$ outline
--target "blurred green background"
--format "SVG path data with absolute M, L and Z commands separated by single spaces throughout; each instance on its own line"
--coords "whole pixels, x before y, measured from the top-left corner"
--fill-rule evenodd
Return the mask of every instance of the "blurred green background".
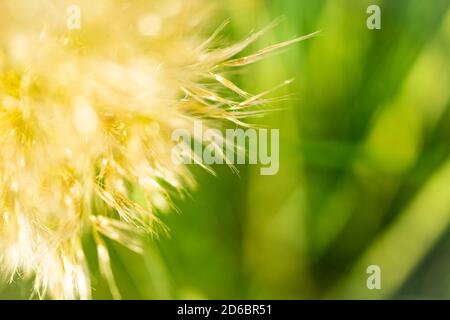
M 322 31 L 319 36 L 291 47 L 283 53 L 246 68 L 238 77 L 240 84 L 253 94 L 274 86 L 286 79 L 295 78 L 295 82 L 275 95 L 293 94 L 290 100 L 276 104 L 284 109 L 255 121 L 280 130 L 280 172 L 274 176 L 260 176 L 258 166 L 239 166 L 239 177 L 224 166 L 215 166 L 216 177 L 197 168 L 193 169 L 200 185 L 190 198 L 175 200 L 180 213 L 173 212 L 162 217 L 170 230 L 170 236 L 148 242 L 146 254 L 141 257 L 112 242 L 113 268 L 120 292 L 125 299 L 185 298 L 190 299 L 233 299 L 414 298 L 450 298 L 450 2 L 446 0 L 278 0 L 226 0 L 222 17 L 231 17 L 231 26 L 227 31 L 228 39 L 241 39 L 253 29 L 262 28 L 279 16 L 285 17 L 284 21 L 255 43 L 248 51 L 318 30 Z M 30 291 L 30 283 L 18 281 L 0 289 L 0 298 L 28 298 Z M 381 8 L 381 30 L 367 30 L 367 6 L 377 3 Z M 368 290 L 366 267 L 373 264 L 380 266 L 382 290 Z M 94 266 L 94 298 L 105 299 L 112 297 Z

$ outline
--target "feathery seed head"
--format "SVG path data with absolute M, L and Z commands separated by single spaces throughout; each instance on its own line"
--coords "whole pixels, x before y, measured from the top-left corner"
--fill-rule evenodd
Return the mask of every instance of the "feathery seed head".
M 267 48 L 247 57 L 233 58 L 265 31 L 253 34 L 243 41 L 225 48 L 217 48 L 214 42 L 221 29 L 207 37 L 199 31 L 209 13 L 204 1 L 118 1 L 100 0 L 52 1 L 4 0 L 0 3 L 0 145 L 0 238 L 1 268 L 12 279 L 17 272 L 35 276 L 35 290 L 39 297 L 67 298 L 90 298 L 90 285 L 88 269 L 82 243 L 83 233 L 90 232 L 95 239 L 100 270 L 106 278 L 114 295 L 119 297 L 110 266 L 110 258 L 103 237 L 117 241 L 137 252 L 142 251 L 138 234 L 157 231 L 159 223 L 156 212 L 170 208 L 170 193 L 180 193 L 195 184 L 186 166 L 175 165 L 171 160 L 171 150 L 174 144 L 170 139 L 171 132 L 179 127 L 192 128 L 196 119 L 208 119 L 213 126 L 216 121 L 231 121 L 242 126 L 241 118 L 253 107 L 263 103 L 262 95 L 253 97 L 228 80 L 222 72 L 227 68 L 239 67 L 256 61 L 270 53 L 301 38 Z M 146 203 L 133 202 L 131 190 L 139 190 Z M 68 14 L 76 13 L 76 8 L 80 9 L 81 21 L 68 21 Z

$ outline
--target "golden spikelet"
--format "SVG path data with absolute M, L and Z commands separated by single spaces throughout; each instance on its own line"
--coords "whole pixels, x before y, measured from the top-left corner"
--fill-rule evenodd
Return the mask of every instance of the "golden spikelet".
M 96 241 L 101 273 L 106 277 L 114 297 L 120 298 L 110 266 L 110 259 L 103 236 L 115 240 L 135 251 L 142 252 L 139 233 L 155 232 L 159 222 L 155 214 L 170 207 L 169 194 L 194 186 L 194 181 L 186 167 L 172 163 L 170 155 L 174 144 L 170 139 L 171 132 L 178 127 L 192 127 L 194 120 L 231 121 L 239 125 L 245 125 L 240 119 L 255 112 L 251 108 L 264 103 L 264 94 L 253 96 L 239 88 L 223 75 L 224 69 L 243 66 L 257 61 L 278 49 L 304 39 L 299 38 L 267 48 L 247 57 L 234 57 L 265 31 L 257 32 L 237 44 L 217 49 L 215 41 L 224 25 L 208 38 L 200 31 L 209 13 L 204 1 L 153 1 L 95 0 L 54 1 L 2 0 L 0 4 L 0 249 L 2 271 L 11 279 L 18 273 L 35 276 L 35 291 L 40 298 L 88 299 L 91 292 L 88 269 L 82 243 L 83 234 L 90 233 Z M 81 10 L 81 29 L 67 29 L 67 7 L 77 5 Z M 132 200 L 131 189 L 142 192 L 146 201 L 140 204 Z

